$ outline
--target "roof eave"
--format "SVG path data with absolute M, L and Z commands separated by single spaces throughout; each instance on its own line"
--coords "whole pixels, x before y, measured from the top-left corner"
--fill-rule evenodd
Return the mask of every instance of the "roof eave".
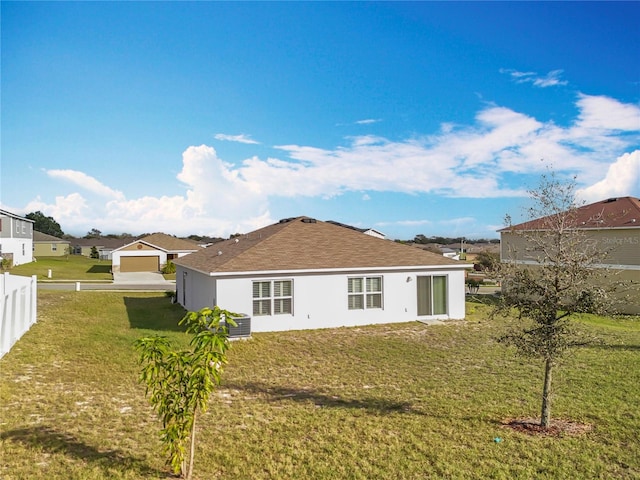
M 473 264 L 463 263 L 458 264 L 426 265 L 407 266 L 373 267 L 347 267 L 335 268 L 313 269 L 289 269 L 267 270 L 243 271 L 227 271 L 229 272 L 213 271 L 209 272 L 184 265 L 180 265 L 182 268 L 198 272 L 208 276 L 222 277 L 233 276 L 296 275 L 322 274 L 341 273 L 347 273 L 351 272 L 355 273 L 372 272 L 419 271 L 461 270 L 473 268 Z
M 590 227 L 578 227 L 567 229 L 570 230 L 590 231 L 601 230 L 627 230 L 640 229 L 640 225 L 634 225 L 632 226 L 612 226 Z M 497 231 L 497 232 L 501 233 L 522 232 L 532 232 L 555 231 L 551 228 L 524 228 L 508 227 Z

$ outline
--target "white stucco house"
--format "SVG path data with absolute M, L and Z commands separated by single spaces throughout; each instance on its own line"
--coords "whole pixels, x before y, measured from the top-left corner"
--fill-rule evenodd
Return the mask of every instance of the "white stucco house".
M 251 331 L 258 332 L 324 328 L 435 319 L 461 319 L 465 317 L 465 269 L 473 266 L 429 252 L 371 236 L 333 224 L 305 217 L 287 219 L 239 237 L 218 243 L 207 249 L 176 259 L 176 299 L 186 309 L 192 311 L 215 305 L 250 317 Z
M 9 212 L 4 210 L 0 210 L 0 257 L 9 260 L 13 266 L 33 262 L 33 226 L 35 222 L 29 219 Z
M 154 234 L 143 237 L 114 250 L 111 254 L 113 272 L 158 272 L 166 265 L 168 261 L 174 261 L 178 258 L 199 251 L 202 247 L 193 242 L 175 237 L 162 233 L 154 233 Z

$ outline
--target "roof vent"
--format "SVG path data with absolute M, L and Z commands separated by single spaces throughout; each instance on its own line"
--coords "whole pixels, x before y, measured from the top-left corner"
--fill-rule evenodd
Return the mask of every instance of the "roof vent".
M 616 202 L 617 200 L 617 198 L 615 197 L 607 199 L 602 203 L 609 203 Z
M 280 220 L 279 222 L 280 224 L 287 223 L 293 220 L 294 220 L 295 217 L 291 217 L 289 218 L 285 218 Z
M 237 238 L 236 237 L 234 241 L 236 244 L 239 243 L 239 239 Z
M 316 219 L 310 218 L 306 218 L 306 217 L 301 220 L 304 223 L 317 223 Z
M 219 256 L 223 255 L 222 254 L 222 251 L 218 251 L 217 254 Z

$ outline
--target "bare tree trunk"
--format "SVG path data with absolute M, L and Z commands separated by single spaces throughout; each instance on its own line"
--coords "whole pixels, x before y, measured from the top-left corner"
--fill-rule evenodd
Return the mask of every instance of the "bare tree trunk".
M 191 432 L 190 445 L 190 455 L 187 475 L 185 480 L 191 480 L 193 471 L 193 467 L 195 450 L 195 443 L 196 421 L 197 410 L 198 409 L 194 410 L 194 414 Z
M 545 371 L 543 391 L 542 399 L 541 420 L 540 425 L 545 428 L 549 427 L 550 420 L 551 398 L 551 383 L 553 362 L 551 359 L 547 358 L 545 362 Z

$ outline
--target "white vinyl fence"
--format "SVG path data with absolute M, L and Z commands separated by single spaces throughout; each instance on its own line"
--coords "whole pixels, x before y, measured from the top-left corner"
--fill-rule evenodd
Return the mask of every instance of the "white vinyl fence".
M 37 276 L 27 277 L 13 275 L 5 273 L 0 276 L 0 358 L 5 355 L 22 336 L 37 321 Z

